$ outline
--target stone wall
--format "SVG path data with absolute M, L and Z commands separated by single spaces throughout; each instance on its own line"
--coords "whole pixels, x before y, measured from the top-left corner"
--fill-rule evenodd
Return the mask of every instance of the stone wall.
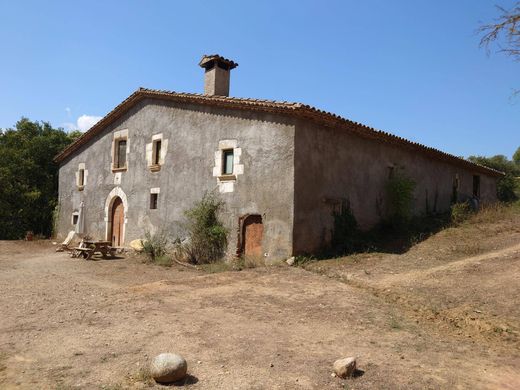
M 294 129 L 294 121 L 267 114 L 169 102 L 148 99 L 137 104 L 62 163 L 59 174 L 59 192 L 60 210 L 59 231 L 61 236 L 74 229 L 72 215 L 84 200 L 86 233 L 99 239 L 107 239 L 107 228 L 111 203 L 116 195 L 122 197 L 125 210 L 124 243 L 143 237 L 145 231 L 168 230 L 172 237 L 183 237 L 182 223 L 184 210 L 188 209 L 208 191 L 216 191 L 226 203 L 222 218 L 229 230 L 229 256 L 234 255 L 237 246 L 239 217 L 248 214 L 262 214 L 264 226 L 263 252 L 268 260 L 286 258 L 292 253 Z M 236 181 L 222 183 L 215 172 L 220 162 L 217 155 L 222 148 L 231 145 L 235 151 Z M 123 137 L 127 132 L 127 171 L 112 171 L 113 141 L 115 137 Z M 162 141 L 160 170 L 154 172 L 150 168 L 152 141 L 158 139 Z M 89 174 L 83 190 L 78 189 L 76 175 L 80 164 Z M 150 191 L 159 192 L 157 210 L 150 209 Z
M 385 196 L 385 184 L 389 177 L 391 168 L 401 170 L 416 182 L 414 197 L 414 213 L 439 212 L 449 210 L 455 177 L 459 180 L 459 200 L 464 200 L 472 196 L 473 182 L 473 175 L 481 175 L 481 202 L 496 202 L 496 182 L 494 178 L 453 165 L 395 145 L 391 145 L 378 140 L 361 138 L 344 130 L 326 127 L 307 121 L 299 121 L 296 126 L 295 143 L 295 212 L 293 238 L 295 254 L 315 252 L 329 243 L 333 227 L 332 211 L 342 199 L 349 199 L 354 214 L 361 227 L 366 229 L 377 223 L 384 215 L 387 206 Z

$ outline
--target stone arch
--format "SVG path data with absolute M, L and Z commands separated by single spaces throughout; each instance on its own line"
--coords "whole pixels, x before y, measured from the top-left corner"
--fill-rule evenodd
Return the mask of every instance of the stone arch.
M 105 206 L 104 210 L 105 216 L 105 238 L 107 241 L 111 240 L 111 229 L 112 207 L 116 199 L 120 198 L 123 204 L 124 216 L 124 220 L 122 234 L 122 241 L 124 242 L 125 235 L 128 218 L 128 202 L 127 197 L 123 190 L 119 187 L 115 187 L 108 195 L 105 202 Z

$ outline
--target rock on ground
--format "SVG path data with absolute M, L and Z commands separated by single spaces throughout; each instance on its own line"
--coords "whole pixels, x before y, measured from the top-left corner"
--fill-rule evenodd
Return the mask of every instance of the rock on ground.
M 129 244 L 131 248 L 138 252 L 141 252 L 143 249 L 143 240 L 139 239 L 138 239 L 131 241 L 130 244 Z
M 342 359 L 336 360 L 333 365 L 334 372 L 338 377 L 342 378 L 346 378 L 351 377 L 354 373 L 356 369 L 356 357 L 348 357 Z
M 156 356 L 153 360 L 150 367 L 150 374 L 155 381 L 159 383 L 171 383 L 182 379 L 186 376 L 187 370 L 187 362 L 182 356 L 172 353 L 163 353 Z

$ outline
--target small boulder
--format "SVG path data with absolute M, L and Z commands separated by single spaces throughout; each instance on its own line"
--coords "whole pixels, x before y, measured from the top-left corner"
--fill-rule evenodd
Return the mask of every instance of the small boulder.
M 150 368 L 150 374 L 155 381 L 159 383 L 169 383 L 178 381 L 184 378 L 187 373 L 187 362 L 182 356 L 172 353 L 163 353 L 156 356 L 151 363 Z
M 139 239 L 138 239 L 131 241 L 130 244 L 129 244 L 131 248 L 138 252 L 141 252 L 143 249 L 143 240 Z
M 286 261 L 286 262 L 289 266 L 293 266 L 295 263 L 295 258 L 294 256 L 289 258 Z
M 356 369 L 356 357 L 348 357 L 342 359 L 336 360 L 333 365 L 334 373 L 339 377 L 344 379 L 352 376 Z

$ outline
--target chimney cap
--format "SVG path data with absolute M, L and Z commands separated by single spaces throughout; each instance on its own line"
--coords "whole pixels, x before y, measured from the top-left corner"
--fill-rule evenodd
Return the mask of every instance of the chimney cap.
M 214 63 L 218 63 L 222 65 L 230 70 L 235 68 L 239 65 L 233 61 L 223 57 L 217 54 L 212 54 L 210 55 L 203 55 L 202 58 L 199 63 L 199 66 L 206 69 L 211 68 L 212 68 Z

